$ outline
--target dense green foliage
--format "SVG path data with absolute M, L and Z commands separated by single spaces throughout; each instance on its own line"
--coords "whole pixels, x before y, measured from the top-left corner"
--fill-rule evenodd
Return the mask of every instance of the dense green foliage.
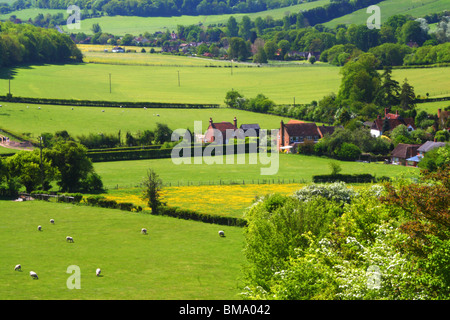
M 444 168 L 434 176 L 424 173 L 417 182 L 402 180 L 384 186 L 378 185 L 355 189 L 344 184 L 332 184 L 327 186 L 311 185 L 290 196 L 270 195 L 260 199 L 245 213 L 249 223 L 245 230 L 246 245 L 244 250 L 247 260 L 245 271 L 247 285 L 242 295 L 248 299 L 310 299 L 350 300 L 395 299 L 449 299 L 448 252 L 450 237 L 448 226 L 450 193 L 449 176 L 449 167 Z
M 23 63 L 51 63 L 78 62 L 82 61 L 82 54 L 68 35 L 62 34 L 54 29 L 44 29 L 28 25 L 23 25 L 8 22 L 4 23 L 0 23 L 0 66 L 4 67 L 8 67 Z
M 28 151 L 21 151 L 10 157 L 0 160 L 0 191 L 1 195 L 14 196 L 20 191 L 23 186 L 28 193 L 37 190 L 48 190 L 52 188 L 51 184 L 54 180 L 62 192 L 72 192 L 83 191 L 92 193 L 96 192 L 103 191 L 103 184 L 100 176 L 96 174 L 91 161 L 87 155 L 87 149 L 83 146 L 73 141 L 61 139 L 58 139 L 50 142 L 46 141 L 47 145 L 51 144 L 51 148 L 36 149 L 32 152 Z

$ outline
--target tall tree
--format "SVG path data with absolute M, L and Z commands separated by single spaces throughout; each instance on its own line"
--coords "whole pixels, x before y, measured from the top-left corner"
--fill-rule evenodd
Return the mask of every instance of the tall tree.
M 392 79 L 392 69 L 389 67 L 385 67 L 382 76 L 381 74 L 382 83 L 376 98 L 376 103 L 381 106 L 387 107 L 391 107 L 399 104 L 400 85 L 397 81 Z
M 87 157 L 87 148 L 73 141 L 68 141 L 66 142 L 60 142 L 55 145 L 53 149 L 48 150 L 44 150 L 44 157 L 48 159 L 59 171 L 59 180 L 57 183 L 63 192 L 77 192 L 81 187 L 82 180 L 87 178 L 88 174 L 94 172 L 91 160 Z
M 236 37 L 238 36 L 239 28 L 236 19 L 232 16 L 231 15 L 227 22 L 226 29 L 226 33 L 228 37 Z
M 162 189 L 162 181 L 154 170 L 150 169 L 147 172 L 147 176 L 142 183 L 144 188 L 142 194 L 142 199 L 146 201 L 154 214 L 159 212 L 158 210 L 162 203 L 160 199 L 161 194 L 160 193 Z
M 406 78 L 405 79 L 401 88 L 401 90 L 399 98 L 399 103 L 400 107 L 404 110 L 408 110 L 410 111 L 414 109 L 416 105 L 415 102 L 415 96 L 414 89 L 408 82 Z
M 380 61 L 371 53 L 366 53 L 360 55 L 356 60 L 347 62 L 341 70 L 342 78 L 338 98 L 340 100 L 345 100 L 349 99 L 351 100 L 369 103 L 373 101 L 380 85 L 380 74 L 376 71 Z

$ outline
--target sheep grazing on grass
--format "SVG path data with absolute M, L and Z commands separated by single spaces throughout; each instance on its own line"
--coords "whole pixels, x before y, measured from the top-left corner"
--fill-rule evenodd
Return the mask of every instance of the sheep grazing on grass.
M 67 242 L 74 242 L 73 238 L 71 236 L 67 236 L 66 239 Z
M 38 279 L 38 275 L 33 271 L 30 271 L 30 276 L 34 279 Z
M 218 233 L 220 237 L 225 237 L 225 235 L 224 231 L 220 230 Z
M 146 228 L 142 228 L 141 231 L 142 234 L 147 234 L 147 229 Z
M 96 276 L 100 276 L 101 270 L 102 269 L 98 268 L 96 270 Z
M 14 270 L 17 271 L 21 271 L 21 265 L 19 264 L 15 266 Z
M 42 231 L 42 227 L 40 225 L 37 227 L 38 231 Z
M 54 219 L 50 219 L 50 223 L 53 224 L 54 224 Z

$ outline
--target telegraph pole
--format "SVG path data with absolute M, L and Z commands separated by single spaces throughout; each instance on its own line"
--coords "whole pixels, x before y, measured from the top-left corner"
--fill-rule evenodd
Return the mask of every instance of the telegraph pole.
M 41 179 L 41 184 L 42 190 L 44 187 L 44 175 L 42 159 L 42 152 L 43 144 L 42 146 L 43 141 L 43 137 L 41 135 L 40 137 L 40 141 L 39 145 L 40 151 L 40 163 Z

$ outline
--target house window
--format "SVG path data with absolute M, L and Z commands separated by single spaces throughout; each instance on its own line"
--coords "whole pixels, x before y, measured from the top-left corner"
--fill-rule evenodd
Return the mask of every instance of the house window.
M 293 142 L 293 137 L 290 137 L 290 142 Z
M 307 136 L 307 140 L 312 140 L 312 136 Z
M 296 143 L 297 142 L 299 141 L 299 137 L 297 135 L 295 138 Z
M 304 140 L 303 136 L 300 136 L 300 142 L 303 142 Z

